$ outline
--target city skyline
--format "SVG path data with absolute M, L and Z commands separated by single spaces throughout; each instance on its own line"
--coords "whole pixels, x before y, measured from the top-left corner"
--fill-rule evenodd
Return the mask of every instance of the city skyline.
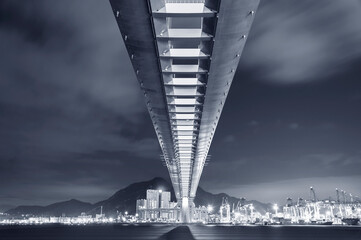
M 44 204 L 71 198 L 94 202 L 135 181 L 140 181 L 159 176 L 168 178 L 168 173 L 159 160 L 160 149 L 140 91 L 108 2 L 91 2 L 86 6 L 79 1 L 51 3 L 44 1 L 22 4 L 3 1 L 0 6 L 0 34 L 1 38 L 0 75 L 0 122 L 1 160 L 0 177 L 2 190 L 0 204 Z M 308 196 L 309 186 L 314 186 L 320 197 L 333 196 L 335 187 L 360 196 L 361 139 L 360 128 L 361 113 L 359 107 L 361 102 L 360 57 L 361 26 L 356 23 L 361 21 L 361 5 L 359 1 L 338 2 L 288 1 L 264 2 L 260 5 L 221 117 L 210 151 L 212 157 L 201 178 L 200 186 L 214 193 L 223 192 L 236 197 L 245 197 L 266 202 L 285 201 L 286 197 Z

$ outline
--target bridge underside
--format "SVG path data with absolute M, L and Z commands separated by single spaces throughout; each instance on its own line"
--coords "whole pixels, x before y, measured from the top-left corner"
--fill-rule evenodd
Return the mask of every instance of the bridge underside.
M 168 169 L 176 196 L 182 207 L 182 222 L 190 222 L 191 218 L 189 209 L 192 205 L 204 166 L 208 158 L 209 149 L 231 84 L 258 5 L 260 0 L 146 0 L 138 1 L 110 0 L 119 27 L 136 75 L 143 91 L 146 102 L 163 154 L 163 159 Z

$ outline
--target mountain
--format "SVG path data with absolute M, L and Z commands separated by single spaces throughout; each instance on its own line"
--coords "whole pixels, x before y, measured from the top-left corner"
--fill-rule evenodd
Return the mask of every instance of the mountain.
M 17 206 L 10 204 L 0 204 L 0 213 L 5 212 L 8 210 L 12 209 L 13 208 Z
M 196 207 L 201 206 L 206 206 L 210 205 L 214 207 L 214 212 L 218 212 L 221 205 L 222 205 L 222 200 L 227 198 L 227 202 L 231 205 L 231 211 L 233 206 L 236 207 L 238 202 L 240 201 L 240 199 L 235 197 L 230 196 L 224 193 L 214 194 L 208 192 L 204 190 L 200 187 L 198 187 L 197 192 L 197 194 L 194 200 L 195 205 Z M 251 201 L 246 201 L 243 203 L 248 204 L 253 204 L 256 210 L 260 212 L 261 214 L 265 214 L 266 212 L 271 210 L 271 205 L 269 204 L 262 203 L 258 201 L 254 200 L 249 200 Z
M 171 200 L 175 202 L 175 195 L 171 184 L 163 178 L 157 177 L 149 181 L 134 183 L 125 188 L 118 191 L 107 199 L 93 204 L 83 202 L 73 199 L 68 201 L 55 203 L 44 207 L 42 206 L 20 206 L 10 210 L 6 213 L 13 215 L 30 214 L 40 216 L 60 216 L 64 214 L 67 216 L 78 216 L 83 212 L 94 215 L 100 212 L 100 208 L 103 207 L 103 212 L 107 215 L 115 215 L 119 212 L 123 212 L 127 211 L 130 214 L 134 214 L 136 206 L 136 199 L 146 199 L 146 189 L 160 189 L 164 191 L 171 191 Z M 214 194 L 208 192 L 199 187 L 198 186 L 197 195 L 194 201 L 196 206 L 204 206 L 213 205 L 215 213 L 219 208 L 222 203 L 223 198 L 227 198 L 228 202 L 231 206 L 236 205 L 239 200 L 238 198 L 232 197 L 224 193 Z M 246 201 L 246 203 L 253 203 L 256 209 L 262 213 L 264 213 L 270 208 L 270 204 L 264 204 L 257 201 Z
M 125 188 L 118 191 L 113 195 L 109 198 L 94 204 L 98 209 L 103 205 L 103 212 L 108 215 L 117 212 L 115 211 L 123 212 L 128 211 L 130 215 L 135 213 L 136 205 L 136 199 L 146 199 L 146 193 L 147 189 L 160 189 L 164 191 L 171 191 L 171 198 L 174 202 L 175 197 L 172 186 L 169 182 L 162 178 L 157 177 L 149 181 L 140 182 L 132 184 Z
M 61 202 L 56 203 L 46 206 L 19 206 L 15 208 L 8 211 L 7 212 L 8 214 L 15 215 L 29 214 L 39 216 L 61 216 L 64 214 L 67 216 L 79 216 L 82 212 L 86 212 L 90 211 L 93 207 L 93 204 L 80 201 L 79 200 L 71 199 L 72 200 Z

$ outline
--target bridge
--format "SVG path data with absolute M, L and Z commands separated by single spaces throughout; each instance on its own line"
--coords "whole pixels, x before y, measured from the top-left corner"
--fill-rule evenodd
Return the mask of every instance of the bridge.
M 191 216 L 190 212 L 203 169 L 208 159 L 208 154 L 215 131 L 243 50 L 256 11 L 260 0 L 110 0 L 111 5 L 136 75 L 144 95 L 145 101 L 161 148 L 163 153 L 162 158 L 168 169 L 177 200 L 181 207 L 182 222 L 191 222 Z

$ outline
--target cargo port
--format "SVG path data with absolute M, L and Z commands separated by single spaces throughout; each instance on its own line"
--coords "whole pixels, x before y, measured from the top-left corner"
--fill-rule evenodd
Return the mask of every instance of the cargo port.
M 264 204 L 262 208 L 254 203 L 258 201 L 248 201 L 244 198 L 240 198 L 236 204 L 230 204 L 225 196 L 223 199 L 221 205 L 215 206 L 210 205 L 206 206 L 190 206 L 192 222 L 192 224 L 208 224 L 241 226 L 250 225 L 334 225 L 338 226 L 347 225 L 360 226 L 361 210 L 361 203 L 360 199 L 345 191 L 336 189 L 335 196 L 336 197 L 322 200 L 318 199 L 314 188 L 310 186 L 310 196 L 307 198 L 299 198 L 295 201 L 288 197 L 285 204 L 281 205 L 268 203 Z M 154 189 L 148 189 L 146 192 L 146 199 L 137 199 L 136 204 L 136 213 L 120 212 L 115 215 L 107 215 L 103 213 L 103 206 L 98 207 L 96 215 L 89 212 L 83 212 L 80 216 L 74 217 L 64 215 L 60 216 L 39 216 L 27 214 L 16 217 L 10 215 L 2 214 L 0 220 L 0 225 L 27 225 L 50 224 L 78 225 L 99 224 L 181 224 L 181 208 L 178 203 L 171 201 L 170 192 Z

